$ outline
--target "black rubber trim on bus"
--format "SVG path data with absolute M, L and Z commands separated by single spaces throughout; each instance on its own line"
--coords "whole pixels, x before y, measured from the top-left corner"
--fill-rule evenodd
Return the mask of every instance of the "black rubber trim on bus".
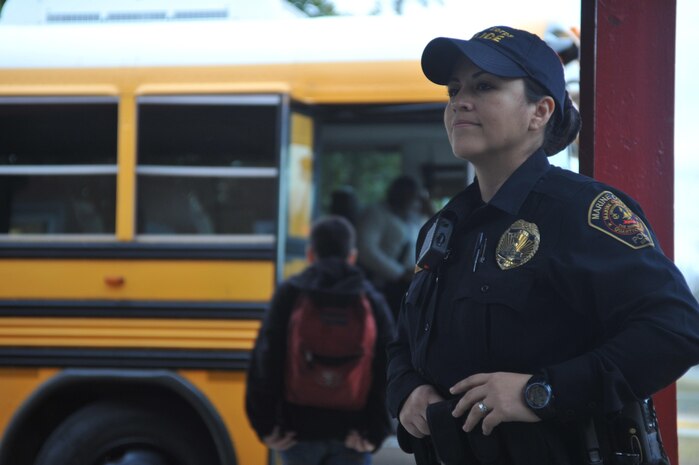
M 178 374 L 167 370 L 146 370 L 68 369 L 61 372 L 43 384 L 28 397 L 17 411 L 7 427 L 0 449 L 0 465 L 15 465 L 12 460 L 16 452 L 14 448 L 20 447 L 23 430 L 33 428 L 42 408 L 42 404 L 60 396 L 62 392 L 67 392 L 77 387 L 98 384 L 113 386 L 138 386 L 145 385 L 163 388 L 176 395 L 190 406 L 200 417 L 208 429 L 215 444 L 221 464 L 236 465 L 237 459 L 229 433 L 222 419 L 209 399 L 194 385 Z
M 176 301 L 122 301 L 88 300 L 0 300 L 0 317 L 59 317 L 124 318 L 190 319 L 258 320 L 263 318 L 268 304 L 267 302 L 202 302 L 190 301 L 186 302 Z
M 71 243 L 61 242 L 30 242 L 17 241 L 9 242 L 1 241 L 0 246 L 0 258 L 26 258 L 47 259 L 68 258 L 91 259 L 195 259 L 218 260 L 254 260 L 271 261 L 275 260 L 275 244 L 233 244 L 227 245 L 217 244 L 175 243 L 171 244 L 155 243 L 82 242 Z
M 0 367 L 49 367 L 72 368 L 112 368 L 135 369 L 140 368 L 157 369 L 193 369 L 239 371 L 246 371 L 250 358 L 250 352 L 246 350 L 194 350 L 172 349 L 135 349 L 65 348 L 43 347 L 39 348 L 27 347 L 0 347 Z

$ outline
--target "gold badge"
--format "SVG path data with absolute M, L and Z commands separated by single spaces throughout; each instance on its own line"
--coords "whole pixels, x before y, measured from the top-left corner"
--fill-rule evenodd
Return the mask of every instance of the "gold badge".
M 503 270 L 511 269 L 522 265 L 528 262 L 536 253 L 539 247 L 540 241 L 540 234 L 537 225 L 520 219 L 513 223 L 505 233 L 501 237 L 498 244 L 496 252 L 496 260 L 499 267 Z

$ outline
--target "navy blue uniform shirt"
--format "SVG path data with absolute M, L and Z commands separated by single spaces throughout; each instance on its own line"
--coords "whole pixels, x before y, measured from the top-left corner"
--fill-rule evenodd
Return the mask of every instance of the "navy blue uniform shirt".
M 487 204 L 482 202 L 477 181 L 459 194 L 445 207 L 459 217 L 450 241 L 450 252 L 437 271 L 418 271 L 404 300 L 396 340 L 389 346 L 388 405 L 395 417 L 409 394 L 420 384 L 432 384 L 446 398 L 449 386 L 473 374 L 501 371 L 525 373 L 544 372 L 549 378 L 555 397 L 555 405 L 560 419 L 581 417 L 593 407 L 607 413 L 619 410 L 625 401 L 649 396 L 679 378 L 690 366 L 699 363 L 699 308 L 677 267 L 664 255 L 638 204 L 621 192 L 592 179 L 550 165 L 541 149 L 520 166 Z M 430 305 L 425 289 L 437 281 L 436 305 Z M 422 228 L 420 244 L 432 220 Z

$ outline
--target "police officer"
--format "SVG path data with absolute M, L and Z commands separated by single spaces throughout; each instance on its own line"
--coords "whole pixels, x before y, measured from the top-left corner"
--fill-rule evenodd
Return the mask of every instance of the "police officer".
M 448 413 L 460 430 L 465 463 L 596 463 L 583 427 L 591 417 L 611 418 L 629 403 L 652 395 L 699 362 L 699 308 L 679 271 L 664 254 L 639 205 L 622 192 L 589 178 L 550 165 L 546 157 L 561 151 L 577 137 L 581 120 L 566 91 L 563 70 L 558 56 L 537 35 L 500 25 L 481 32 L 469 40 L 437 37 L 424 48 L 421 67 L 429 80 L 446 87 L 450 99 L 443 114 L 446 129 L 455 157 L 473 163 L 477 179 L 423 227 L 418 244 L 418 267 L 401 309 L 398 337 L 389 348 L 388 407 L 400 422 L 399 438 L 427 438 L 439 443 L 445 430 L 433 430 L 428 408 L 450 400 Z M 614 445 L 602 442 L 602 454 L 615 454 Z

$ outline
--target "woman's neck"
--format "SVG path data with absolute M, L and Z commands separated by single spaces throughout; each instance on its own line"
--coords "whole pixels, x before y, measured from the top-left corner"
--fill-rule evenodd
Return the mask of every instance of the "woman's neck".
M 509 177 L 509 175 L 500 177 L 496 177 L 485 175 L 476 170 L 476 174 L 478 181 L 479 188 L 483 202 L 488 203 L 495 195 L 500 188 Z
M 490 156 L 484 159 L 473 162 L 478 182 L 482 200 L 487 203 L 495 196 L 498 191 L 507 180 L 537 149 L 528 149 L 518 154 L 509 154 L 502 156 Z

